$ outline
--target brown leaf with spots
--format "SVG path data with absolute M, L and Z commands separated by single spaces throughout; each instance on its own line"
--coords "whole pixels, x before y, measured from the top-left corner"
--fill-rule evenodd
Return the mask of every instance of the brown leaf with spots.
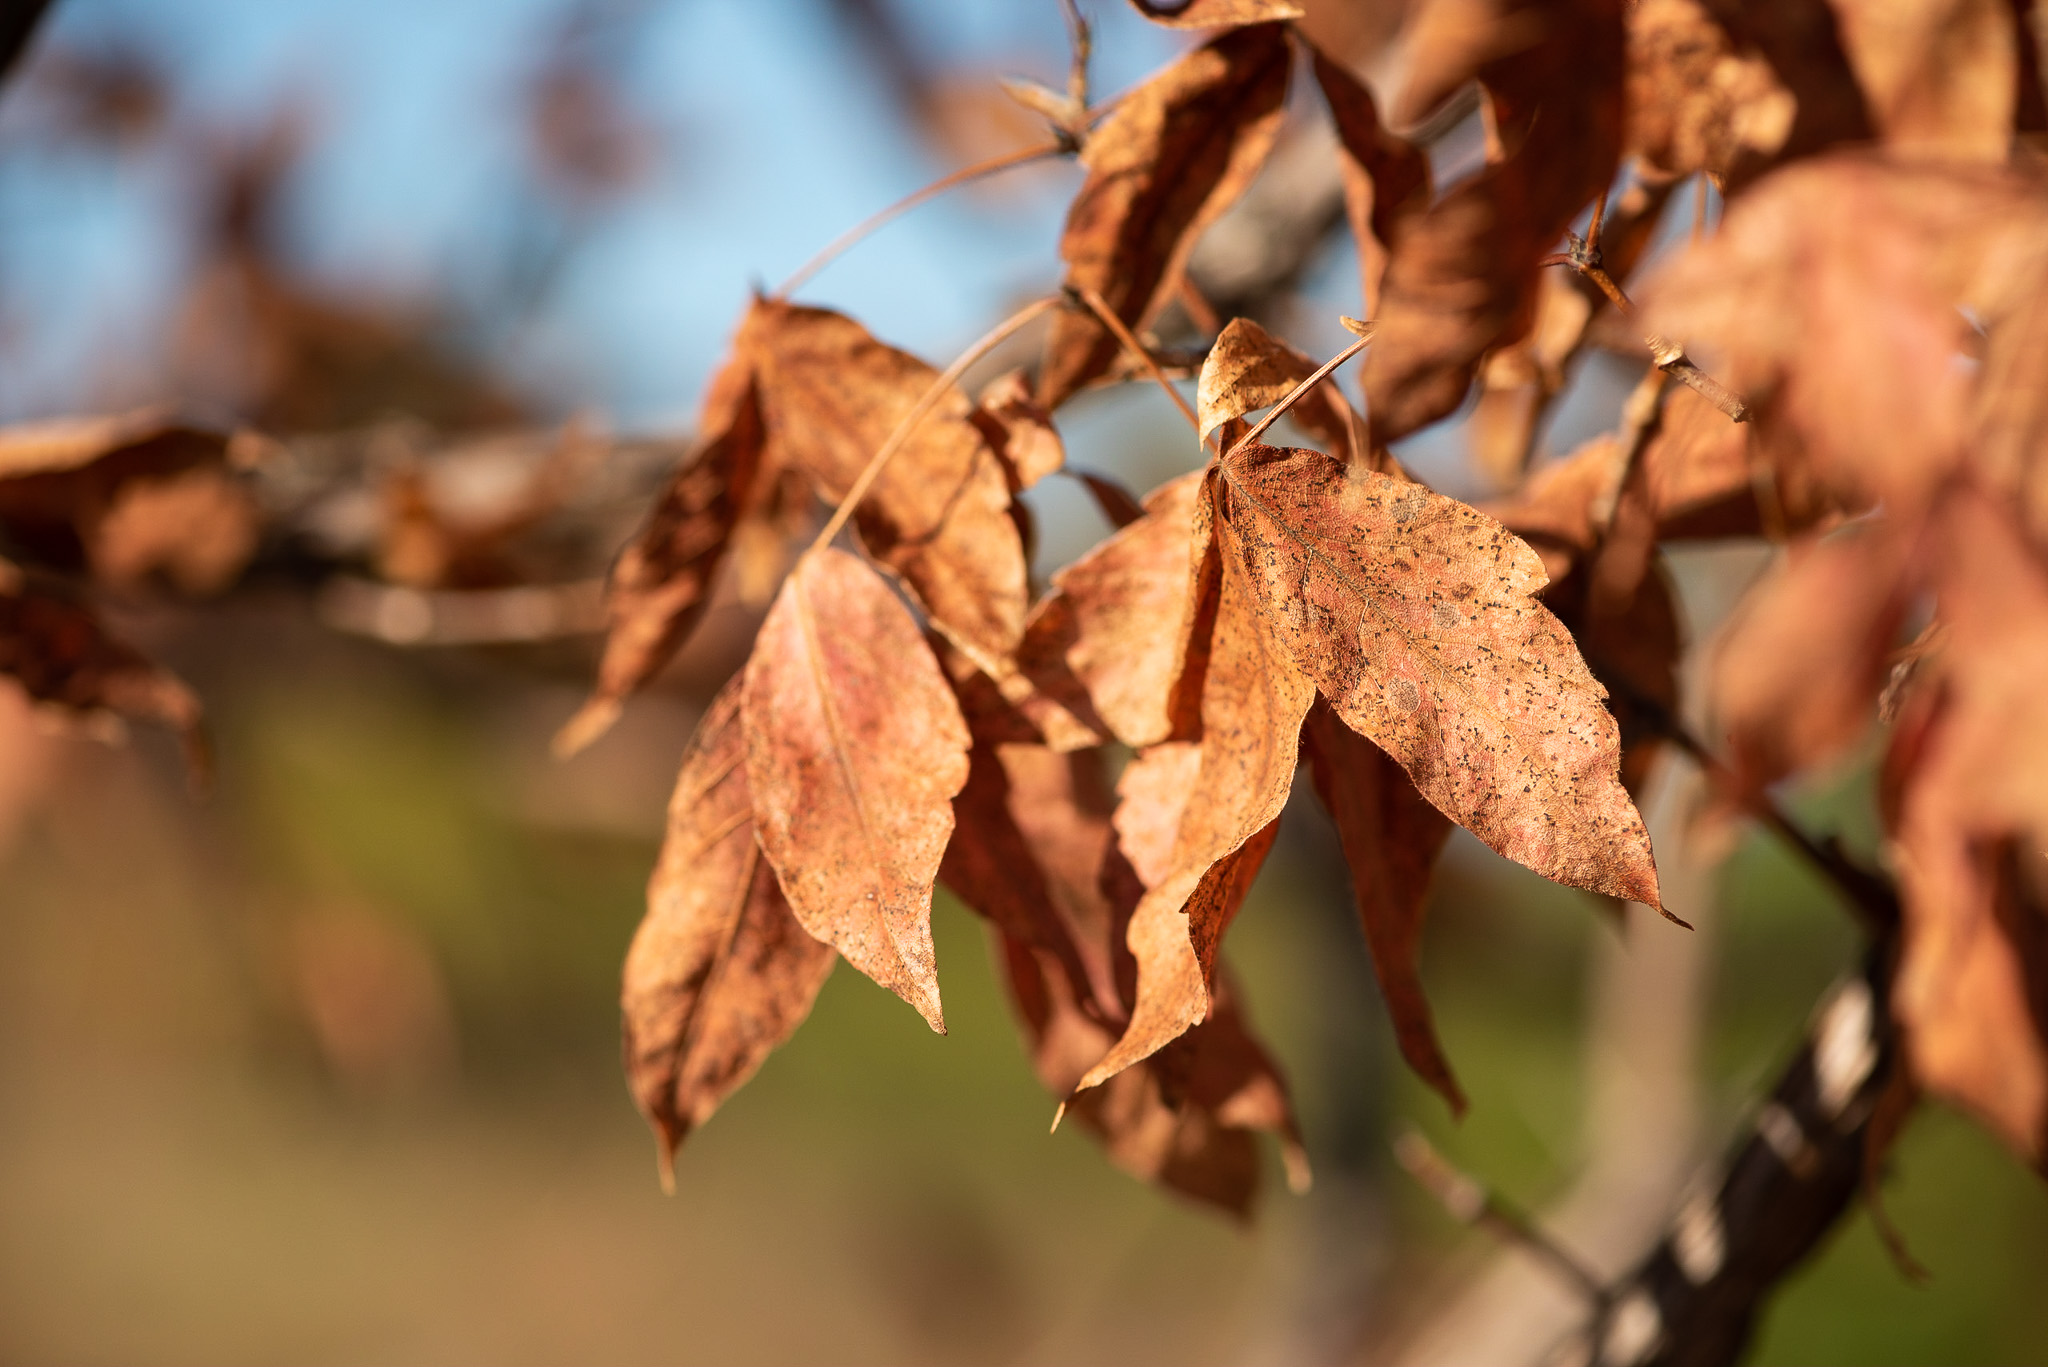
M 120 718 L 164 723 L 180 736 L 194 783 L 204 782 L 210 769 L 198 698 L 180 679 L 132 647 L 112 636 L 91 607 L 68 588 L 0 559 L 0 676 L 11 678 L 29 698 L 90 731 L 119 733 Z
M 1406 124 L 1432 108 L 1468 79 L 1478 78 L 1488 93 L 1504 157 L 1403 223 L 1387 267 L 1377 335 L 1364 366 L 1363 381 L 1374 444 L 1386 445 L 1454 411 L 1464 399 L 1484 353 L 1525 333 L 1534 313 L 1540 258 L 1555 249 L 1574 216 L 1613 180 L 1621 145 L 1624 31 L 1621 0 L 1432 0 L 1415 22 L 1409 82 L 1395 108 L 1395 122 Z
M 1310 711 L 1302 740 L 1316 791 L 1335 824 L 1350 871 L 1357 908 L 1401 1053 L 1412 1069 L 1460 1115 L 1467 1103 L 1443 1053 L 1419 975 L 1423 915 L 1431 873 L 1453 824 L 1419 794 L 1403 769 L 1380 748 L 1347 726 L 1320 700 Z
M 1029 379 L 1020 368 L 1005 373 L 986 385 L 979 396 L 975 417 L 1001 460 L 1012 494 L 1035 485 L 1039 480 L 1064 468 L 1064 446 L 1048 412 L 1032 399 Z
M 563 757 L 580 751 L 611 727 L 627 698 L 651 680 L 683 644 L 709 605 L 713 580 L 752 501 L 763 468 L 765 433 L 751 359 L 742 348 L 710 381 L 700 411 L 697 450 L 668 480 L 641 528 L 613 564 L 606 587 L 607 634 L 592 695 L 555 737 L 555 752 Z
M 1403 214 L 1420 211 L 1427 203 L 1431 186 L 1428 158 L 1419 148 L 1389 131 L 1381 121 L 1370 90 L 1341 64 L 1316 49 L 1313 53 L 1313 70 L 1335 124 L 1346 212 L 1358 253 L 1363 306 L 1367 319 L 1377 315 L 1384 272 L 1398 222 Z
M 1183 681 L 1187 655 L 1189 592 L 1195 512 L 1202 478 L 1198 471 L 1171 481 L 1147 496 L 1146 515 L 1053 576 L 1053 591 L 1033 610 L 1019 654 L 1018 688 L 1029 688 L 1039 700 L 1020 704 L 1027 709 L 1057 707 L 1087 731 L 1108 734 L 1135 748 L 1152 744 L 1193 726 L 1194 699 Z
M 1788 776 L 1844 758 L 1875 724 L 1878 699 L 1909 603 L 1905 547 L 1896 529 L 1877 523 L 1794 544 L 1784 562 L 1751 592 L 1723 637 L 1714 660 L 1712 682 L 1716 716 L 1727 735 L 1735 774 L 1746 790 L 1754 793 Z
M 1216 506 L 1224 561 L 1239 566 L 1288 652 L 1346 722 L 1398 760 L 1425 797 L 1500 853 L 1559 883 L 1660 906 L 1647 831 L 1618 779 L 1619 735 L 1604 694 L 1561 622 L 1537 600 L 1548 578 L 1536 552 L 1491 518 L 1456 501 L 1372 472 L 1350 471 L 1318 452 L 1253 446 L 1222 462 Z
M 1282 25 L 1267 24 L 1230 30 L 1183 57 L 1120 100 L 1109 116 L 1089 137 L 1080 157 L 1089 174 L 1070 209 L 1061 241 L 1067 287 L 1096 290 L 1125 323 L 1141 329 L 1174 297 L 1197 238 L 1246 189 L 1270 150 L 1282 117 L 1291 57 Z M 1054 315 L 1038 382 L 1037 401 L 1049 410 L 1107 371 L 1120 352 L 1118 342 L 1087 309 L 1076 306 Z
M 647 912 L 626 955 L 621 998 L 627 1077 L 641 1109 L 658 1132 L 665 1177 L 676 1147 L 754 1074 L 769 1053 L 788 1039 L 808 1014 L 837 956 L 798 924 L 757 844 L 741 719 L 742 683 L 737 677 L 716 696 L 689 744 L 671 800 L 664 842 L 648 888 Z
M 1275 404 L 1316 371 L 1318 363 L 1274 337 L 1252 319 L 1235 318 L 1223 329 L 1205 360 L 1198 382 L 1198 425 L 1203 438 L 1230 421 Z M 1333 377 L 1328 377 L 1289 409 L 1287 416 L 1327 448 L 1330 454 L 1346 462 L 1365 458 L 1359 448 L 1364 428 Z
M 1202 683 L 1200 758 L 1164 873 L 1134 909 L 1126 939 L 1138 966 L 1137 994 L 1129 1026 L 1115 1048 L 1084 1077 L 1081 1086 L 1094 1086 L 1158 1051 L 1207 1016 L 1219 944 L 1269 851 L 1297 766 L 1301 726 L 1315 688 L 1277 639 L 1267 610 L 1240 560 L 1226 553 L 1217 568 L 1213 625 Z M 1206 541 L 1217 475 L 1210 470 L 1196 505 L 1196 544 Z
M 813 936 L 832 945 L 855 967 L 917 1008 L 935 1030 L 944 1033 L 929 923 L 933 883 L 953 827 L 952 799 L 967 781 L 969 733 L 951 689 L 910 613 L 873 569 L 847 552 L 830 548 L 805 556 L 786 580 L 760 631 L 745 673 L 744 712 L 748 773 L 760 841 L 797 919 Z
M 856 512 L 854 523 L 871 554 L 903 579 L 939 630 L 984 669 L 995 670 L 1018 645 L 1028 600 L 1025 558 L 1003 463 L 974 419 L 974 406 L 952 385 L 882 471 Z M 842 499 L 893 430 L 939 376 L 917 357 L 879 342 L 853 319 L 832 311 L 761 301 L 745 333 L 756 362 L 773 457 L 807 473 L 830 502 Z
M 21 557 L 58 570 L 84 570 L 101 583 L 129 591 L 159 578 L 186 595 L 201 596 L 222 590 L 238 576 L 256 551 L 260 529 L 257 502 L 233 467 L 229 434 L 179 423 L 161 409 L 144 409 L 121 415 L 47 420 L 0 429 L 0 527 Z
M 2048 574 L 2005 510 L 1972 492 L 1946 499 L 1936 524 L 1934 578 L 1947 639 L 1917 691 L 1919 717 L 1900 722 L 1887 785 L 1902 790 L 1891 824 L 1903 896 L 1904 938 L 1892 999 L 1914 1074 L 1923 1086 L 1969 1110 L 2034 1166 L 2048 1172 L 2048 855 L 2048 711 L 2040 681 L 2048 667 Z
M 1172 28 L 1186 29 L 1235 26 L 1299 18 L 1304 12 L 1302 6 L 1290 0 L 1163 0 L 1132 0 L 1133 7 L 1153 22 Z

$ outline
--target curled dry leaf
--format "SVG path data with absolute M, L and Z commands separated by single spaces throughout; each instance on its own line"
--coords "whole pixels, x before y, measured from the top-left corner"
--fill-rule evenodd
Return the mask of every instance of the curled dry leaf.
M 1427 799 L 1498 852 L 1557 882 L 1660 907 L 1647 831 L 1618 779 L 1619 735 L 1602 687 L 1588 669 L 1565 627 L 1537 600 L 1548 579 L 1538 555 L 1496 521 L 1456 501 L 1372 472 L 1348 471 L 1318 452 L 1253 446 L 1221 463 L 1217 507 L 1224 561 L 1240 566 L 1284 647 L 1346 722 L 1398 760 Z
M 1252 319 L 1236 318 L 1223 329 L 1206 358 L 1198 380 L 1198 424 L 1203 440 L 1222 425 L 1279 402 L 1318 369 L 1317 362 L 1277 339 Z M 1363 428 L 1334 378 L 1327 378 L 1288 410 L 1288 416 L 1342 461 L 1364 459 L 1357 447 Z
M 257 548 L 260 526 L 256 500 L 231 467 L 229 435 L 180 423 L 158 408 L 118 415 L 49 420 L 0 429 L 0 528 L 23 555 L 55 569 L 86 569 L 97 581 L 131 590 L 159 577 L 183 593 L 201 595 L 222 590 L 238 576 Z
M 713 377 L 701 406 L 697 452 L 669 478 L 646 521 L 612 566 L 606 589 L 607 634 L 592 696 L 554 738 L 557 755 L 573 755 L 603 734 L 616 719 L 625 699 L 652 679 L 683 644 L 709 604 L 712 581 L 754 496 L 762 472 L 765 431 L 751 362 L 743 350 Z
M 1751 592 L 1723 639 L 1714 658 L 1712 684 L 1716 716 L 1727 735 L 1736 776 L 1746 791 L 1755 793 L 1789 775 L 1813 769 L 1846 756 L 1876 722 L 1876 705 L 1889 671 L 1891 653 L 1907 611 L 1906 548 L 1896 530 L 1877 523 L 1793 545 L 1783 563 Z
M 1006 372 L 982 389 L 975 415 L 994 450 L 999 454 L 1013 495 L 1063 468 L 1065 461 L 1063 444 L 1048 412 L 1032 399 L 1029 380 L 1021 369 Z
M 873 569 L 851 554 L 828 548 L 800 559 L 769 612 L 745 671 L 744 704 L 748 781 L 753 793 L 759 839 L 798 921 L 857 968 L 913 1005 L 937 1031 L 944 1032 L 929 923 L 933 883 L 953 825 L 952 800 L 967 780 L 969 734 L 954 695 L 910 613 Z
M 1230 30 L 1191 52 L 1124 97 L 1088 139 L 1081 158 L 1089 173 L 1069 212 L 1061 242 L 1067 287 L 1096 290 L 1126 324 L 1141 329 L 1174 297 L 1196 239 L 1246 188 L 1269 152 L 1282 117 L 1291 57 L 1282 25 L 1264 24 Z M 1049 410 L 1107 371 L 1120 352 L 1116 338 L 1086 309 L 1068 308 L 1054 317 L 1038 382 L 1037 400 Z
M 1937 676 L 1916 688 L 1917 718 L 1902 719 L 1887 763 L 1889 786 L 1902 790 L 1892 824 L 1903 895 L 1904 940 L 1892 998 L 1915 1076 L 1925 1087 L 1974 1113 L 2028 1161 L 2048 1171 L 2048 874 L 2042 849 L 2048 846 L 2048 711 L 2039 682 L 2048 666 L 2048 576 L 2003 509 L 1968 493 L 1945 501 L 1937 523 L 1935 580 L 1948 641 L 1928 663 Z
M 1836 4 L 1823 0 L 1708 0 L 1714 18 L 1726 31 L 1740 52 L 1757 52 L 1769 63 L 1781 85 L 1792 95 L 1794 107 L 1791 125 L 1774 156 L 1782 162 L 1810 156 L 1834 145 L 1868 142 L 1874 134 L 1870 113 L 1842 45 Z M 1773 163 L 1767 158 L 1739 157 L 1729 171 L 1728 189 L 1738 190 Z
M 1168 27 L 1186 29 L 1235 26 L 1299 18 L 1305 13 L 1302 6 L 1290 0 L 1132 0 L 1133 7 L 1152 21 Z
M 1460 1115 L 1467 1105 L 1439 1042 L 1419 974 L 1423 914 L 1431 871 L 1453 825 L 1420 794 L 1396 761 L 1338 719 L 1325 702 L 1317 702 L 1308 715 L 1303 741 L 1316 791 L 1335 824 L 1350 872 L 1357 908 L 1402 1055 L 1414 1071 Z
M 1202 478 L 1199 472 L 1177 478 L 1148 495 L 1144 516 L 1053 576 L 1053 591 L 1034 609 L 1019 653 L 1017 683 L 1037 696 L 1017 701 L 1035 719 L 1047 708 L 1059 708 L 1087 733 L 1104 731 L 1133 748 L 1152 744 L 1193 726 L 1194 699 L 1183 683 L 1189 626 L 1187 619 L 1195 513 Z
M 210 770 L 198 698 L 180 679 L 132 647 L 110 635 L 90 606 L 57 584 L 29 575 L 0 559 L 0 674 L 12 678 L 29 697 L 92 729 L 119 718 L 159 722 L 179 733 L 194 782 L 203 782 Z
M 1119 846 L 1146 888 L 1158 885 L 1169 874 L 1181 816 L 1194 789 L 1201 762 L 1201 745 L 1190 741 L 1169 741 L 1147 747 L 1137 752 L 1126 765 L 1117 782 L 1118 802 L 1113 819 Z
M 685 756 L 670 805 L 662 849 L 648 888 L 648 909 L 626 955 L 622 999 L 626 1069 L 634 1095 L 659 1136 L 665 1177 L 674 1149 L 715 1111 L 805 1019 L 836 958 L 832 948 L 809 935 L 795 919 L 756 841 L 741 714 L 741 681 L 735 678 L 712 702 Z
M 1395 109 L 1397 124 L 1425 113 L 1467 80 L 1477 78 L 1488 91 L 1505 157 L 1402 223 L 1387 267 L 1378 333 L 1363 370 L 1366 404 L 1375 445 L 1387 444 L 1453 411 L 1462 402 L 1484 354 L 1528 329 L 1535 302 L 1540 259 L 1557 245 L 1576 214 L 1613 180 L 1621 144 L 1624 33 L 1620 0 L 1433 0 L 1419 16 L 1412 44 L 1410 81 Z
M 1418 210 L 1426 203 L 1430 188 L 1429 162 L 1421 150 L 1383 127 L 1371 92 L 1344 67 L 1318 49 L 1313 52 L 1313 70 L 1332 116 L 1338 139 L 1338 161 L 1348 219 L 1358 251 L 1363 305 L 1368 318 L 1377 315 L 1385 266 L 1400 215 Z
M 1667 539 L 1703 539 L 1760 535 L 1775 540 L 1824 524 L 1842 511 L 1791 443 L 1758 440 L 1758 424 L 1733 424 L 1708 400 L 1689 387 L 1674 387 L 1666 396 L 1661 413 L 1637 460 L 1644 496 L 1655 515 L 1660 537 Z
M 855 524 L 867 548 L 909 586 L 937 629 L 984 669 L 997 670 L 1018 644 L 1028 599 L 1026 565 L 1004 465 L 975 421 L 975 408 L 957 386 L 950 386 L 877 477 L 856 513 Z M 755 357 L 774 458 L 807 473 L 830 502 L 842 499 L 893 430 L 938 379 L 938 373 L 914 356 L 879 342 L 853 319 L 832 311 L 761 300 L 745 332 L 747 344 Z
M 1137 994 L 1129 1026 L 1115 1048 L 1089 1071 L 1080 1085 L 1095 1086 L 1165 1046 L 1207 1016 L 1219 944 L 1270 849 L 1298 760 L 1301 725 L 1315 691 L 1276 637 L 1268 612 L 1241 563 L 1225 554 L 1214 574 L 1214 616 L 1202 684 L 1200 758 L 1164 874 L 1146 893 L 1133 913 L 1126 938 L 1138 967 Z M 1215 474 L 1207 471 L 1196 513 L 1197 544 L 1206 538 Z

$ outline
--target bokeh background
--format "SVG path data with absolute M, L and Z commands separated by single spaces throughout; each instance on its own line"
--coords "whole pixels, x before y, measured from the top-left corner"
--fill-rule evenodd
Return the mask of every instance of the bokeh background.
M 306 583 L 275 574 L 213 604 L 121 603 L 118 621 L 201 690 L 220 752 L 214 792 L 192 799 L 170 740 L 139 731 L 125 747 L 49 734 L 11 692 L 0 711 L 0 1358 L 37 1362 L 1317 1363 L 1422 1360 L 1449 1323 L 1515 1302 L 1470 1299 L 1520 1258 L 1456 1226 L 1389 1163 L 1388 1137 L 1413 1122 L 1464 1168 L 1548 1218 L 1595 1263 L 1618 1268 L 1725 1143 L 1857 946 L 1829 892 L 1760 836 L 1697 822 L 1698 784 L 1669 763 L 1650 808 L 1688 936 L 1539 882 L 1460 837 L 1438 876 L 1424 970 L 1473 1110 L 1458 1124 L 1395 1060 L 1332 834 L 1300 800 L 1230 944 L 1256 1020 L 1292 1078 L 1318 1185 L 1298 1198 L 1273 1179 L 1259 1219 L 1243 1228 L 1134 1183 L 1070 1126 L 1053 1136 L 974 919 L 942 894 L 934 916 L 952 1035 L 937 1039 L 903 1005 L 842 966 L 808 1024 L 682 1153 L 671 1199 L 619 1075 L 615 991 L 677 759 L 701 706 L 742 655 L 754 610 L 733 599 L 611 737 L 567 765 L 546 750 L 589 678 L 588 635 L 506 646 L 398 645 L 364 634 Z M 1053 0 L 183 0 L 62 0 L 0 97 L 0 417 L 10 421 L 159 401 L 283 434 L 357 433 L 351 452 L 435 434 L 559 428 L 677 437 L 750 289 L 780 279 L 847 225 L 947 169 L 1038 137 L 995 78 L 1062 79 L 1066 36 Z M 1859 1210 L 1773 1303 L 1755 1357 L 1764 1364 L 2048 1361 L 2048 1192 L 1971 1127 L 1928 1110 L 1896 1150 L 1887 1209 L 1933 1280 L 1908 1284 Z M 804 292 L 940 361 L 1056 274 L 1055 239 L 1075 171 L 1055 164 L 955 194 L 880 232 Z M 1071 458 L 1145 489 L 1196 460 L 1180 420 L 1150 390 L 1097 392 L 1061 418 Z M 1327 353 L 1358 304 L 1349 244 L 1336 232 L 1265 305 L 1299 346 Z M 1184 44 L 1110 0 L 1095 0 L 1098 90 L 1121 89 Z M 1807 821 L 1875 857 L 1866 763 L 1788 800 Z M 1696 636 L 1706 637 L 1760 557 L 1712 548 L 1674 562 Z M 1595 355 L 1543 440 L 1553 455 L 1612 422 L 1629 374 Z M 1076 485 L 1033 490 L 1044 573 L 1106 530 Z M 1400 5 L 1326 9 L 1376 74 L 1393 70 Z M 1481 492 L 1454 421 L 1403 453 L 1453 492 Z M 612 478 L 611 545 L 626 532 L 647 479 Z

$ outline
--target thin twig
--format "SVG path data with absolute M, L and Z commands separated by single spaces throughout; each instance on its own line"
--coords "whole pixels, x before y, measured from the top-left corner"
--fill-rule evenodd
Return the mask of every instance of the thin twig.
M 888 462 L 905 443 L 916 428 L 968 368 L 1032 320 L 1060 303 L 1060 296 L 1048 296 L 1032 302 L 1008 317 L 969 347 L 936 378 L 894 428 L 843 497 L 835 511 L 808 548 L 806 554 L 819 550 L 837 535 Z
M 1199 418 L 1194 409 L 1166 375 L 1150 352 L 1119 317 L 1098 292 L 1088 286 L 1069 287 L 1068 293 L 1088 307 L 1128 352 L 1140 362 L 1159 386 L 1170 398 L 1197 433 L 1198 438 L 1213 446 L 1201 433 Z
M 1698 392 L 1734 423 L 1748 422 L 1752 414 L 1745 400 L 1694 364 L 1679 345 L 1657 334 L 1648 334 L 1644 340 L 1656 365 Z M 1569 266 L 1594 284 L 1626 319 L 1635 320 L 1636 308 L 1618 283 L 1605 270 L 1596 244 L 1568 233 L 1568 251 L 1542 257 L 1539 266 Z
M 1585 238 L 1586 248 L 1589 253 L 1598 253 L 1602 227 L 1608 205 L 1609 191 L 1603 188 L 1596 201 L 1591 214 Z
M 893 219 L 947 191 L 996 173 L 1063 154 L 1071 150 L 1063 141 L 1050 143 L 1005 153 L 957 170 L 923 187 L 873 215 L 835 239 L 781 284 L 772 297 L 776 299 L 786 298 L 844 252 Z
M 1555 1270 L 1590 1302 L 1597 1316 L 1605 1312 L 1610 1294 L 1603 1282 L 1528 1216 L 1444 1159 L 1420 1132 L 1408 1127 L 1393 1140 L 1393 1150 L 1399 1164 L 1459 1222 L 1487 1230 L 1506 1243 L 1524 1249 Z

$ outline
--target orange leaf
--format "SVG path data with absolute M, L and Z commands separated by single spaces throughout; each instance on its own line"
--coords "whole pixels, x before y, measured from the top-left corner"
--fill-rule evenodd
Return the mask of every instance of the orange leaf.
M 928 413 L 875 481 L 854 517 L 866 547 L 909 586 L 937 629 L 984 669 L 994 672 L 1017 646 L 1028 600 L 1023 542 L 1011 514 L 1010 487 L 1001 461 L 974 420 L 974 407 L 956 385 Z M 763 404 L 775 456 L 808 474 L 830 501 L 841 499 L 899 422 L 939 376 L 915 356 L 883 344 L 852 319 L 833 311 L 762 301 L 749 328 L 749 344 L 759 360 Z
M 712 581 L 731 543 L 735 527 L 752 499 L 762 463 L 765 437 L 751 359 L 743 348 L 712 378 L 701 406 L 698 451 L 671 476 L 643 525 L 613 565 L 607 585 L 608 631 L 592 696 L 556 736 L 555 749 L 559 755 L 575 754 L 609 729 L 626 698 L 644 686 L 672 658 L 708 607 Z
M 741 719 L 742 683 L 736 678 L 714 699 L 687 750 L 670 804 L 666 834 L 648 890 L 648 910 L 626 955 L 622 999 L 627 1073 L 636 1099 L 659 1134 L 665 1171 L 676 1146 L 715 1111 L 805 1019 L 835 960 L 832 948 L 811 937 L 795 920 L 756 841 Z
M 1021 368 L 1005 372 L 983 388 L 974 415 L 1002 460 L 1012 494 L 1030 487 L 1046 476 L 1064 468 L 1064 446 L 1048 412 L 1032 399 L 1029 381 Z
M 760 631 L 745 673 L 744 715 L 748 773 L 761 843 L 797 919 L 813 936 L 834 946 L 855 967 L 917 1008 L 935 1030 L 944 1033 L 929 923 L 933 882 L 953 826 L 952 799 L 968 779 L 968 731 L 952 692 L 909 612 L 872 568 L 850 554 L 830 548 L 805 556 L 785 582 Z
M 1232 26 L 1299 18 L 1305 13 L 1302 6 L 1290 0 L 1182 0 L 1159 3 L 1154 0 L 1131 0 L 1134 8 L 1151 20 L 1166 27 L 1185 29 Z
M 1386 263 L 1400 215 L 1426 205 L 1431 181 L 1427 158 L 1417 147 L 1385 129 L 1370 91 L 1345 68 L 1318 49 L 1313 52 L 1313 71 L 1332 115 L 1338 138 L 1339 164 L 1347 216 L 1358 251 L 1363 306 L 1368 319 L 1377 316 Z
M 1224 328 L 1205 359 L 1198 383 L 1198 424 L 1204 440 L 1219 426 L 1279 402 L 1319 368 L 1315 361 L 1277 339 L 1251 319 L 1236 318 Z M 1327 378 L 1288 409 L 1288 416 L 1342 461 L 1363 459 L 1355 444 L 1363 435 L 1362 426 L 1334 378 Z
M 1656 873 L 1642 820 L 1617 779 L 1619 736 L 1604 695 L 1560 621 L 1536 600 L 1548 577 L 1533 550 L 1492 519 L 1454 500 L 1376 473 L 1347 470 L 1321 453 L 1254 446 L 1222 462 L 1217 503 L 1225 563 L 1240 566 L 1294 663 L 1309 674 L 1340 717 L 1399 761 L 1425 797 L 1500 853 L 1557 882 L 1658 907 Z
M 1070 210 L 1060 245 L 1069 288 L 1097 290 L 1124 322 L 1141 329 L 1174 297 L 1196 239 L 1246 189 L 1271 147 L 1282 116 L 1291 58 L 1282 26 L 1273 24 L 1231 30 L 1196 49 L 1124 97 L 1086 142 L 1081 158 L 1089 173 Z M 1053 409 L 1084 385 L 1105 373 L 1120 352 L 1117 340 L 1085 309 L 1066 309 L 1054 317 L 1038 382 L 1038 401 Z

